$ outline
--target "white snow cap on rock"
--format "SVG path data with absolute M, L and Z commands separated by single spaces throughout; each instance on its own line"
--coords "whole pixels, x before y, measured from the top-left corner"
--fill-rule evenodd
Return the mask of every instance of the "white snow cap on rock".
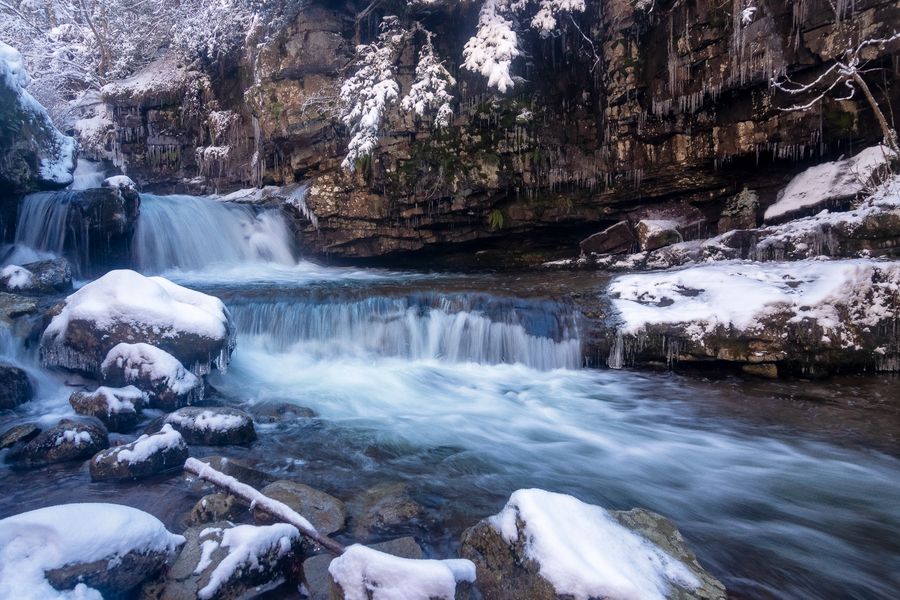
M 603 508 L 585 503 L 572 496 L 538 489 L 523 489 L 513 493 L 504 509 L 490 521 L 508 543 L 515 544 L 519 538 L 517 519 L 524 523 L 525 554 L 540 565 L 540 575 L 548 581 L 559 595 L 569 595 L 578 600 L 593 598 L 607 598 L 615 600 L 666 600 L 672 583 L 692 589 L 699 587 L 700 581 L 683 563 L 668 554 L 652 542 L 621 525 Z
M 123 175 L 117 175 L 105 179 L 102 183 L 102 187 L 122 188 L 137 189 L 135 182 L 127 176 Z
M 820 205 L 824 205 L 833 200 L 852 198 L 864 190 L 868 181 L 878 167 L 885 164 L 894 154 L 890 149 L 882 145 L 867 148 L 850 158 L 821 164 L 810 168 L 795 176 L 791 181 L 779 194 L 777 201 L 766 210 L 764 220 L 769 221 L 788 217 L 794 213 Z
M 0 282 L 6 287 L 13 290 L 28 289 L 33 285 L 34 280 L 34 276 L 32 272 L 22 267 L 15 265 L 9 265 L 0 269 Z
M 156 454 L 170 449 L 182 447 L 186 445 L 180 433 L 167 423 L 155 434 L 144 434 L 135 441 L 132 448 L 119 450 L 116 454 L 116 462 L 127 462 L 131 464 L 144 462 Z
M 426 600 L 435 599 L 454 600 L 458 581 L 474 582 L 476 574 L 474 563 L 464 559 L 436 560 L 420 560 L 403 558 L 384 553 L 359 544 L 354 544 L 346 549 L 345 553 L 330 562 L 329 572 L 340 587 L 346 600 Z
M 125 374 L 125 380 L 129 383 L 138 381 L 146 375 L 153 382 L 164 380 L 166 387 L 176 394 L 181 395 L 188 393 L 199 385 L 199 379 L 185 368 L 177 359 L 170 354 L 154 346 L 143 343 L 134 344 L 120 343 L 111 349 L 101 365 L 101 372 L 106 374 L 113 365 L 123 369 Z
M 239 415 L 215 412 L 209 410 L 205 410 L 197 414 L 184 414 L 176 411 L 166 417 L 166 423 L 175 423 L 175 425 L 197 430 L 222 431 L 228 431 L 240 427 L 245 424 L 245 419 Z
M 102 598 L 98 592 L 81 584 L 73 591 L 59 591 L 54 589 L 44 577 L 44 572 L 75 563 L 81 564 L 101 560 L 113 560 L 131 552 L 174 552 L 184 541 L 183 536 L 171 534 L 158 519 L 145 512 L 121 505 L 102 503 L 84 503 L 53 506 L 24 513 L 0 520 L 0 597 L 18 600 L 93 600 Z
M 190 333 L 214 339 L 224 338 L 227 334 L 228 315 L 224 304 L 217 298 L 177 285 L 162 277 L 147 277 L 130 270 L 113 270 L 67 297 L 63 310 L 53 318 L 43 336 L 62 335 L 71 320 L 93 321 L 100 329 L 112 327 L 117 323 L 126 322 L 142 327 L 166 331 Z

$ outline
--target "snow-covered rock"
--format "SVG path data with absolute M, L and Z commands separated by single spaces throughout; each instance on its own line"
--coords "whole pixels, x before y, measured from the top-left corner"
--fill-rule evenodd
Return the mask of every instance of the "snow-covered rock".
M 92 392 L 78 391 L 71 394 L 69 402 L 77 414 L 96 417 L 101 420 L 110 431 L 124 431 L 136 425 L 139 412 L 146 402 L 146 394 L 132 385 L 122 388 L 113 388 L 101 386 Z
M 93 423 L 63 419 L 55 426 L 42 432 L 24 445 L 13 449 L 5 458 L 16 466 L 31 468 L 62 462 L 87 459 L 109 445 L 107 430 L 98 422 Z
M 609 600 L 722 599 L 726 597 L 724 586 L 703 570 L 673 524 L 659 515 L 639 509 L 626 512 L 608 511 L 598 506 L 587 504 L 571 496 L 534 489 L 516 491 L 500 513 L 477 524 L 463 534 L 461 553 L 477 565 L 478 586 L 484 596 L 498 600 L 528 599 L 540 600 L 605 598 Z
M 141 478 L 181 468 L 188 456 L 188 449 L 181 435 L 166 423 L 159 432 L 142 436 L 128 444 L 107 449 L 94 456 L 90 462 L 91 477 L 94 481 L 114 479 L 116 480 Z
M 200 408 L 196 407 L 185 407 L 177 410 L 166 417 L 165 421 L 181 433 L 190 444 L 213 445 L 246 444 L 255 440 L 256 435 L 252 419 L 247 413 L 233 408 L 221 407 Z
M 72 273 L 70 263 L 63 257 L 26 264 L 21 266 L 10 265 L 0 268 L 0 291 L 29 294 L 47 294 L 65 292 L 72 290 Z
M 870 179 L 875 171 L 896 157 L 889 148 L 880 145 L 867 148 L 850 158 L 821 164 L 810 168 L 796 176 L 779 194 L 775 203 L 767 208 L 764 215 L 764 220 L 770 223 L 815 213 L 825 208 L 831 208 L 836 203 L 852 199 L 865 190 Z
M 117 188 L 123 188 L 137 191 L 137 185 L 130 177 L 123 175 L 117 175 L 104 179 L 101 185 L 102 187 Z
M 34 392 L 27 374 L 24 370 L 16 366 L 0 363 L 0 409 L 11 409 L 31 400 Z
M 678 230 L 679 226 L 679 222 L 675 220 L 657 219 L 643 219 L 637 222 L 635 229 L 640 247 L 642 251 L 649 251 L 674 244 L 682 241 L 682 237 Z
M 297 549 L 300 538 L 298 530 L 291 525 L 280 523 L 267 526 L 237 525 L 227 522 L 217 522 L 205 526 L 193 527 L 185 531 L 186 542 L 179 556 L 162 578 L 146 585 L 142 591 L 142 600 L 233 600 L 252 597 L 281 584 Z
M 62 187 L 72 182 L 72 173 L 75 167 L 75 142 L 73 138 L 63 135 L 54 125 L 45 108 L 32 97 L 26 89 L 30 82 L 20 52 L 0 41 L 0 119 L 0 183 L 16 192 L 26 192 L 37 188 Z
M 0 520 L 0 597 L 19 600 L 98 600 L 102 594 L 108 597 L 118 597 L 134 588 L 163 567 L 167 559 L 184 540 L 181 536 L 171 534 L 158 519 L 140 510 L 114 504 L 97 503 L 58 505 L 31 511 Z
M 0 289 L 12 292 L 28 290 L 32 288 L 34 284 L 34 274 L 26 268 L 15 265 L 8 265 L 0 269 Z
M 263 495 L 281 502 L 308 519 L 320 534 L 329 535 L 343 529 L 347 518 L 347 509 L 342 501 L 324 492 L 301 483 L 284 480 L 280 480 L 270 484 L 260 490 Z M 254 519 L 261 524 L 270 524 L 278 520 L 262 510 L 253 510 Z
M 203 381 L 189 371 L 172 355 L 154 346 L 143 343 L 132 344 L 122 343 L 112 348 L 107 354 L 100 366 L 101 379 L 106 385 L 116 387 L 132 386 L 147 395 L 148 406 L 166 410 L 174 410 L 202 398 L 203 390 Z
M 69 368 L 97 375 L 107 354 L 119 343 L 147 343 L 169 353 L 196 375 L 206 374 L 213 366 L 225 369 L 234 345 L 234 330 L 229 313 L 222 302 L 217 298 L 179 286 L 161 277 L 146 277 L 130 270 L 115 270 L 86 285 L 68 297 L 48 326 L 41 339 L 41 357 L 45 365 Z
M 617 325 L 611 331 L 609 365 L 615 367 L 649 361 L 660 362 L 717 360 L 743 364 L 774 363 L 781 370 L 811 374 L 865 368 L 888 370 L 900 369 L 900 344 L 894 334 L 900 318 L 900 263 L 860 259 L 777 263 L 721 262 L 670 271 L 618 276 L 609 285 L 608 290 Z

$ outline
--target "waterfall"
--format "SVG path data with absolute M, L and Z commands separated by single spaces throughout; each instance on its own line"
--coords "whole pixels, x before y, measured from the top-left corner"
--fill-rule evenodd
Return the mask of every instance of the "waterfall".
M 132 254 L 135 267 L 142 272 L 157 273 L 173 269 L 196 271 L 218 264 L 231 264 L 261 262 L 271 262 L 288 265 L 295 264 L 291 232 L 277 209 L 258 211 L 250 207 L 190 196 L 161 196 L 142 194 L 141 212 L 132 243 Z
M 62 256 L 66 250 L 70 250 L 74 256 L 75 265 L 87 263 L 87 231 L 76 231 L 68 221 L 68 215 L 71 204 L 78 192 L 64 191 L 29 194 L 21 201 L 13 251 L 3 261 L 12 264 L 22 264 L 55 256 Z
M 83 159 L 79 159 L 75 170 L 73 174 L 73 181 L 67 188 L 71 190 L 82 190 L 101 187 L 105 177 L 105 172 L 102 164 L 98 162 Z
M 301 351 L 319 358 L 388 356 L 419 360 L 438 360 L 448 362 L 474 362 L 483 364 L 518 363 L 539 369 L 576 368 L 581 366 L 581 341 L 578 334 L 578 314 L 562 305 L 548 301 L 499 298 L 485 294 L 454 294 L 423 293 L 400 297 L 375 296 L 362 299 L 344 300 L 331 298 L 228 302 L 241 337 L 253 336 L 273 352 Z

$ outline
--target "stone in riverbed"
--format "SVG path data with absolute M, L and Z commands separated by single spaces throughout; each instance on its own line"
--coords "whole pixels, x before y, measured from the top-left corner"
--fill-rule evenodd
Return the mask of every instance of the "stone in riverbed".
M 63 419 L 55 426 L 41 433 L 23 446 L 16 448 L 5 459 L 18 467 L 34 468 L 56 463 L 89 458 L 109 445 L 107 432 L 100 422 L 92 423 Z
M 166 417 L 165 422 L 170 424 L 181 433 L 189 444 L 195 444 L 212 446 L 249 443 L 257 439 L 252 419 L 247 413 L 236 409 L 225 407 L 211 407 L 207 408 L 193 407 L 185 407 L 175 411 Z
M 343 529 L 347 518 L 347 512 L 344 503 L 338 499 L 326 493 L 306 485 L 296 482 L 284 480 L 280 480 L 266 486 L 260 492 L 267 496 L 285 504 L 309 520 L 320 534 L 329 535 Z M 262 524 L 277 522 L 275 518 L 260 510 L 254 508 L 253 515 L 255 520 Z
M 101 378 L 107 386 L 118 387 L 133 386 L 146 393 L 149 406 L 165 410 L 175 410 L 202 398 L 203 381 L 187 370 L 175 357 L 160 349 L 144 343 L 132 344 L 122 343 L 111 349 L 101 365 Z
M 462 534 L 461 555 L 473 561 L 477 570 L 477 585 L 484 598 L 491 600 L 565 600 L 577 595 L 617 600 L 629 598 L 662 597 L 672 600 L 725 600 L 725 587 L 703 569 L 675 526 L 662 516 L 643 509 L 627 511 L 609 511 L 583 503 L 570 496 L 537 490 L 520 490 L 513 494 L 502 512 L 477 524 Z
M 69 402 L 77 414 L 96 417 L 104 423 L 108 430 L 118 432 L 126 430 L 135 426 L 138 420 L 138 412 L 143 406 L 146 395 L 134 386 L 129 386 L 122 388 L 112 388 L 101 386 L 92 392 L 82 391 L 75 392 L 69 397 Z
M 9 364 L 0 364 L 0 409 L 11 409 L 31 400 L 33 394 L 33 390 L 27 374 L 24 370 Z
M 617 254 L 630 252 L 636 243 L 635 235 L 629 222 L 625 221 L 621 221 L 600 232 L 596 233 L 581 241 L 580 244 L 581 249 L 584 254 Z
M 650 251 L 681 242 L 683 238 L 678 230 L 679 224 L 676 220 L 652 219 L 643 219 L 637 223 L 636 230 L 640 248 L 643 251 Z
M 90 463 L 91 478 L 95 481 L 133 479 L 146 477 L 181 468 L 188 457 L 188 449 L 181 435 L 169 425 L 164 425 L 160 432 L 142 436 L 132 443 L 103 450 L 93 457 Z
M 239 515 L 246 512 L 247 506 L 234 496 L 226 493 L 214 493 L 205 496 L 198 500 L 188 516 L 188 524 L 195 525 L 225 520 L 234 522 L 238 520 Z
M 263 402 L 252 406 L 249 410 L 257 422 L 276 422 L 289 420 L 314 418 L 316 415 L 312 409 L 286 402 Z
M 210 456 L 199 459 L 200 461 L 209 464 L 212 468 L 225 474 L 234 477 L 240 481 L 256 489 L 261 489 L 276 480 L 275 476 L 257 469 L 249 465 L 242 460 L 220 456 Z
M 10 265 L 0 270 L 0 290 L 16 293 L 33 294 L 42 294 L 65 293 L 72 290 L 72 270 L 69 261 L 63 257 L 25 264 L 21 266 Z
M 140 600 L 194 600 L 198 599 L 232 600 L 254 597 L 281 584 L 289 574 L 290 567 L 298 550 L 300 538 L 299 532 L 293 526 L 282 523 L 263 527 L 248 525 L 234 525 L 228 522 L 217 522 L 208 525 L 192 527 L 184 532 L 186 542 L 179 556 L 163 576 L 143 586 L 140 596 Z
M 0 437 L 0 450 L 8 448 L 20 443 L 25 443 L 37 437 L 41 430 L 36 424 L 31 423 L 27 423 L 14 426 L 3 433 Z
M 424 508 L 410 497 L 409 485 L 401 482 L 393 483 L 388 482 L 375 485 L 353 499 L 349 504 L 349 508 L 354 537 L 361 540 L 367 539 L 375 533 L 406 524 L 424 515 Z

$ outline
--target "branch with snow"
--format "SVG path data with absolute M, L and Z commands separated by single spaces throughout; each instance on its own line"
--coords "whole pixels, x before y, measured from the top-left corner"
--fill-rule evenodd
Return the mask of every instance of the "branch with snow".
M 511 8 L 506 0 L 486 0 L 480 11 L 476 34 L 466 43 L 463 52 L 464 61 L 462 67 L 475 73 L 479 73 L 488 79 L 488 85 L 496 88 L 502 93 L 514 86 L 510 71 L 512 60 L 521 55 Z
M 435 56 L 431 32 L 426 32 L 427 40 L 421 51 L 416 68 L 415 81 L 407 94 L 401 101 L 400 107 L 405 111 L 414 112 L 418 117 L 422 117 L 434 113 L 434 125 L 439 128 L 447 127 L 452 120 L 453 112 L 451 106 L 453 99 L 450 89 L 457 83 L 439 59 Z
M 537 13 L 531 20 L 531 26 L 539 31 L 542 37 L 547 37 L 557 30 L 558 26 L 557 19 L 560 13 L 567 12 L 583 12 L 585 8 L 585 0 L 540 0 L 539 9 Z

